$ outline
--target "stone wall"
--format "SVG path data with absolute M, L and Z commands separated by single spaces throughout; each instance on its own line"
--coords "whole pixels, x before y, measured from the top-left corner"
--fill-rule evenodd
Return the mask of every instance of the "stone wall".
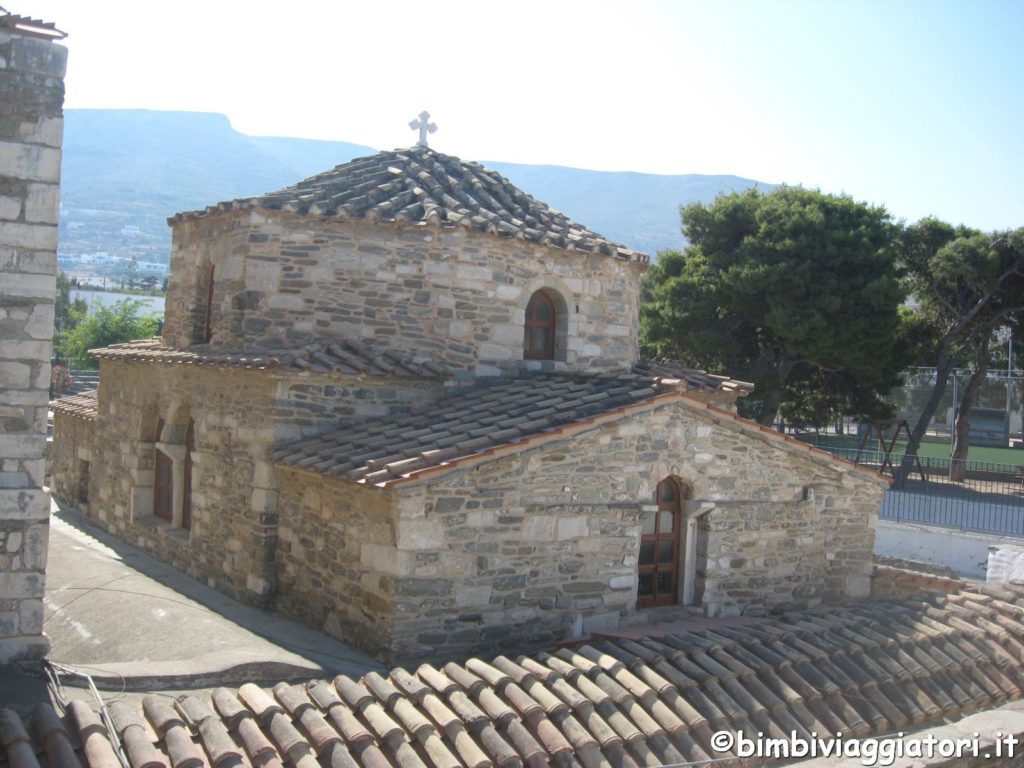
M 310 374 L 284 376 L 279 379 L 275 402 L 275 417 L 277 421 L 277 441 L 282 442 L 312 435 L 348 420 L 364 420 L 406 411 L 417 404 L 441 398 L 445 392 L 445 383 L 440 380 L 421 378 L 343 377 L 335 375 Z
M 394 622 L 394 580 L 398 573 L 379 553 L 393 551 L 397 496 L 393 493 L 336 481 L 318 474 L 303 472 L 280 467 L 280 506 L 281 520 L 278 545 L 278 609 L 359 647 L 380 652 L 382 639 L 392 638 Z
M 263 604 L 273 590 L 273 552 L 276 536 L 276 480 L 267 456 L 274 439 L 273 403 L 277 382 L 264 372 L 177 365 L 132 363 L 103 359 L 89 489 L 90 515 L 99 526 L 212 586 L 249 603 Z M 183 445 L 189 418 L 195 421 L 195 450 L 192 456 L 192 526 L 190 532 L 153 516 L 155 444 L 158 420 L 166 422 L 161 443 Z M 55 440 L 55 467 L 70 447 Z M 62 484 L 54 488 L 65 501 L 67 490 Z
M 701 605 L 707 615 L 767 612 L 869 595 L 873 535 L 884 484 L 845 465 L 813 458 L 805 448 L 782 443 L 701 408 L 675 403 L 622 419 L 572 438 L 444 474 L 424 484 L 399 486 L 386 492 L 301 473 L 282 484 L 282 532 L 287 527 L 289 579 L 282 579 L 281 606 L 312 606 L 304 617 L 392 662 L 547 646 L 576 632 L 588 632 L 651 618 L 636 611 L 639 520 L 659 481 L 672 476 L 693 493 L 688 509 L 701 515 L 706 544 Z M 386 509 L 373 508 L 373 537 L 360 539 L 358 510 L 369 509 L 368 500 L 398 492 Z M 318 543 L 312 533 L 332 524 L 343 529 L 344 549 Z M 351 600 L 368 593 L 376 606 L 372 620 L 353 608 Z M 345 605 L 332 626 L 321 606 Z M 389 601 L 393 615 L 390 629 L 379 617 Z
M 57 413 L 51 458 L 52 486 L 56 497 L 78 507 L 85 496 L 91 516 L 100 526 L 193 576 L 246 602 L 264 605 L 271 603 L 276 586 L 275 554 L 278 519 L 277 474 L 269 459 L 272 447 L 324 429 L 345 418 L 371 418 L 407 408 L 427 397 L 437 397 L 441 381 L 347 377 L 202 366 L 131 362 L 103 359 L 98 411 L 95 423 Z M 167 425 L 161 442 L 171 444 L 170 452 L 184 454 L 184 439 L 189 419 L 194 421 L 195 448 L 192 454 L 192 527 L 189 531 L 153 516 L 155 434 L 159 418 Z M 83 487 L 83 460 L 88 461 L 87 485 Z
M 208 294 L 207 277 L 211 263 L 215 271 L 212 320 L 214 347 L 273 346 L 332 336 L 360 341 L 373 349 L 418 355 L 474 374 L 495 374 L 504 368 L 522 365 L 524 311 L 531 294 L 542 287 L 557 295 L 562 325 L 553 368 L 626 369 L 637 360 L 639 278 L 643 265 L 597 254 L 587 255 L 466 231 L 340 221 L 273 211 L 243 210 L 175 223 L 164 339 L 178 348 L 200 340 Z
M 92 451 L 95 435 L 95 420 L 57 412 L 53 416 L 53 440 L 50 446 L 47 468 L 50 488 L 55 498 L 68 502 L 88 515 L 89 508 L 90 476 L 92 472 Z
M 20 658 L 42 657 L 49 646 L 43 634 L 43 599 L 48 540 L 49 495 L 42 488 L 55 287 L 58 206 L 61 158 L 63 85 L 67 50 L 51 42 L 22 36 L 0 29 L 0 272 L 0 663 Z

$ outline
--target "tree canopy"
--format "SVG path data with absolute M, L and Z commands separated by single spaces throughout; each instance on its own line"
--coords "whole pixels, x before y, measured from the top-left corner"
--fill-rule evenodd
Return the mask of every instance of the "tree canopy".
M 697 203 L 681 208 L 686 250 L 662 252 L 644 279 L 641 330 L 645 354 L 682 359 L 693 365 L 755 382 L 757 390 L 740 405 L 745 414 L 767 424 L 781 409 L 789 418 L 879 414 L 887 409 L 879 397 L 897 383 L 897 375 L 905 361 L 899 335 L 899 307 L 905 295 L 895 270 L 896 228 L 884 208 L 858 203 L 850 198 L 800 188 L 779 187 L 766 195 L 755 189 L 720 196 L 710 205 Z
M 88 350 L 121 342 L 152 337 L 159 331 L 160 320 L 153 314 L 139 314 L 143 305 L 141 301 L 125 298 L 109 306 L 97 303 L 87 312 L 80 309 L 72 309 L 69 314 L 73 319 L 72 327 L 60 333 L 54 345 L 58 356 L 69 359 L 75 367 L 96 367 L 96 361 L 88 357 Z
M 57 274 L 56 281 L 55 310 L 55 320 L 54 337 L 58 338 L 61 333 L 70 330 L 74 325 L 77 318 L 84 316 L 87 310 L 87 304 L 82 298 L 72 299 L 71 292 L 76 283 L 61 269 Z
M 936 385 L 911 432 L 906 451 L 906 457 L 914 457 L 945 392 L 950 375 L 956 367 L 970 363 L 972 370 L 971 380 L 963 392 L 955 434 L 953 459 L 965 459 L 967 454 L 968 420 L 973 399 L 986 374 L 990 339 L 997 328 L 1020 323 L 1024 310 L 1024 229 L 989 234 L 927 218 L 905 229 L 899 241 L 900 263 L 915 300 L 916 327 L 930 350 L 936 369 Z M 908 473 L 912 459 L 906 458 L 897 478 L 902 481 Z

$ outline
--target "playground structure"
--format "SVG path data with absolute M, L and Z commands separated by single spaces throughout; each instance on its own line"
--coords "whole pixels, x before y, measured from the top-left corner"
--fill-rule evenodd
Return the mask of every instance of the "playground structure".
M 870 455 L 873 462 L 879 463 L 878 471 L 884 475 L 888 469 L 890 474 L 895 474 L 894 451 L 902 437 L 908 441 L 911 436 L 908 422 L 904 419 L 897 420 L 874 420 L 866 423 L 860 430 L 860 437 L 854 463 L 861 464 Z M 928 480 L 919 456 L 913 456 L 914 468 L 924 483 Z M 874 449 L 869 447 L 873 441 L 878 447 Z

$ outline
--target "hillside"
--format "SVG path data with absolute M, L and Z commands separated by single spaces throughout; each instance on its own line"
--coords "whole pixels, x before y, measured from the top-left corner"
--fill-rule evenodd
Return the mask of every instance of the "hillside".
M 376 152 L 374 148 L 342 142 L 275 137 L 251 137 L 235 131 L 225 116 L 210 113 L 160 112 L 141 110 L 66 110 L 60 234 L 60 253 L 75 254 L 103 251 L 116 256 L 135 256 L 142 261 L 167 262 L 171 238 L 165 219 L 176 212 L 204 207 L 215 202 L 272 191 L 354 158 Z M 744 188 L 759 183 L 733 176 L 667 175 L 601 172 L 554 166 L 525 165 L 483 161 L 530 194 L 607 237 L 649 253 L 680 245 L 678 205 L 698 200 L 711 201 L 719 192 Z

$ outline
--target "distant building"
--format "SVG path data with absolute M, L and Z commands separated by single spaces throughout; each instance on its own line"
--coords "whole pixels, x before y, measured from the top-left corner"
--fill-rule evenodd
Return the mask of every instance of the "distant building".
M 111 255 L 106 252 L 96 252 L 92 253 L 85 253 L 80 255 L 81 264 L 102 265 L 111 265 L 126 260 L 121 257 Z

